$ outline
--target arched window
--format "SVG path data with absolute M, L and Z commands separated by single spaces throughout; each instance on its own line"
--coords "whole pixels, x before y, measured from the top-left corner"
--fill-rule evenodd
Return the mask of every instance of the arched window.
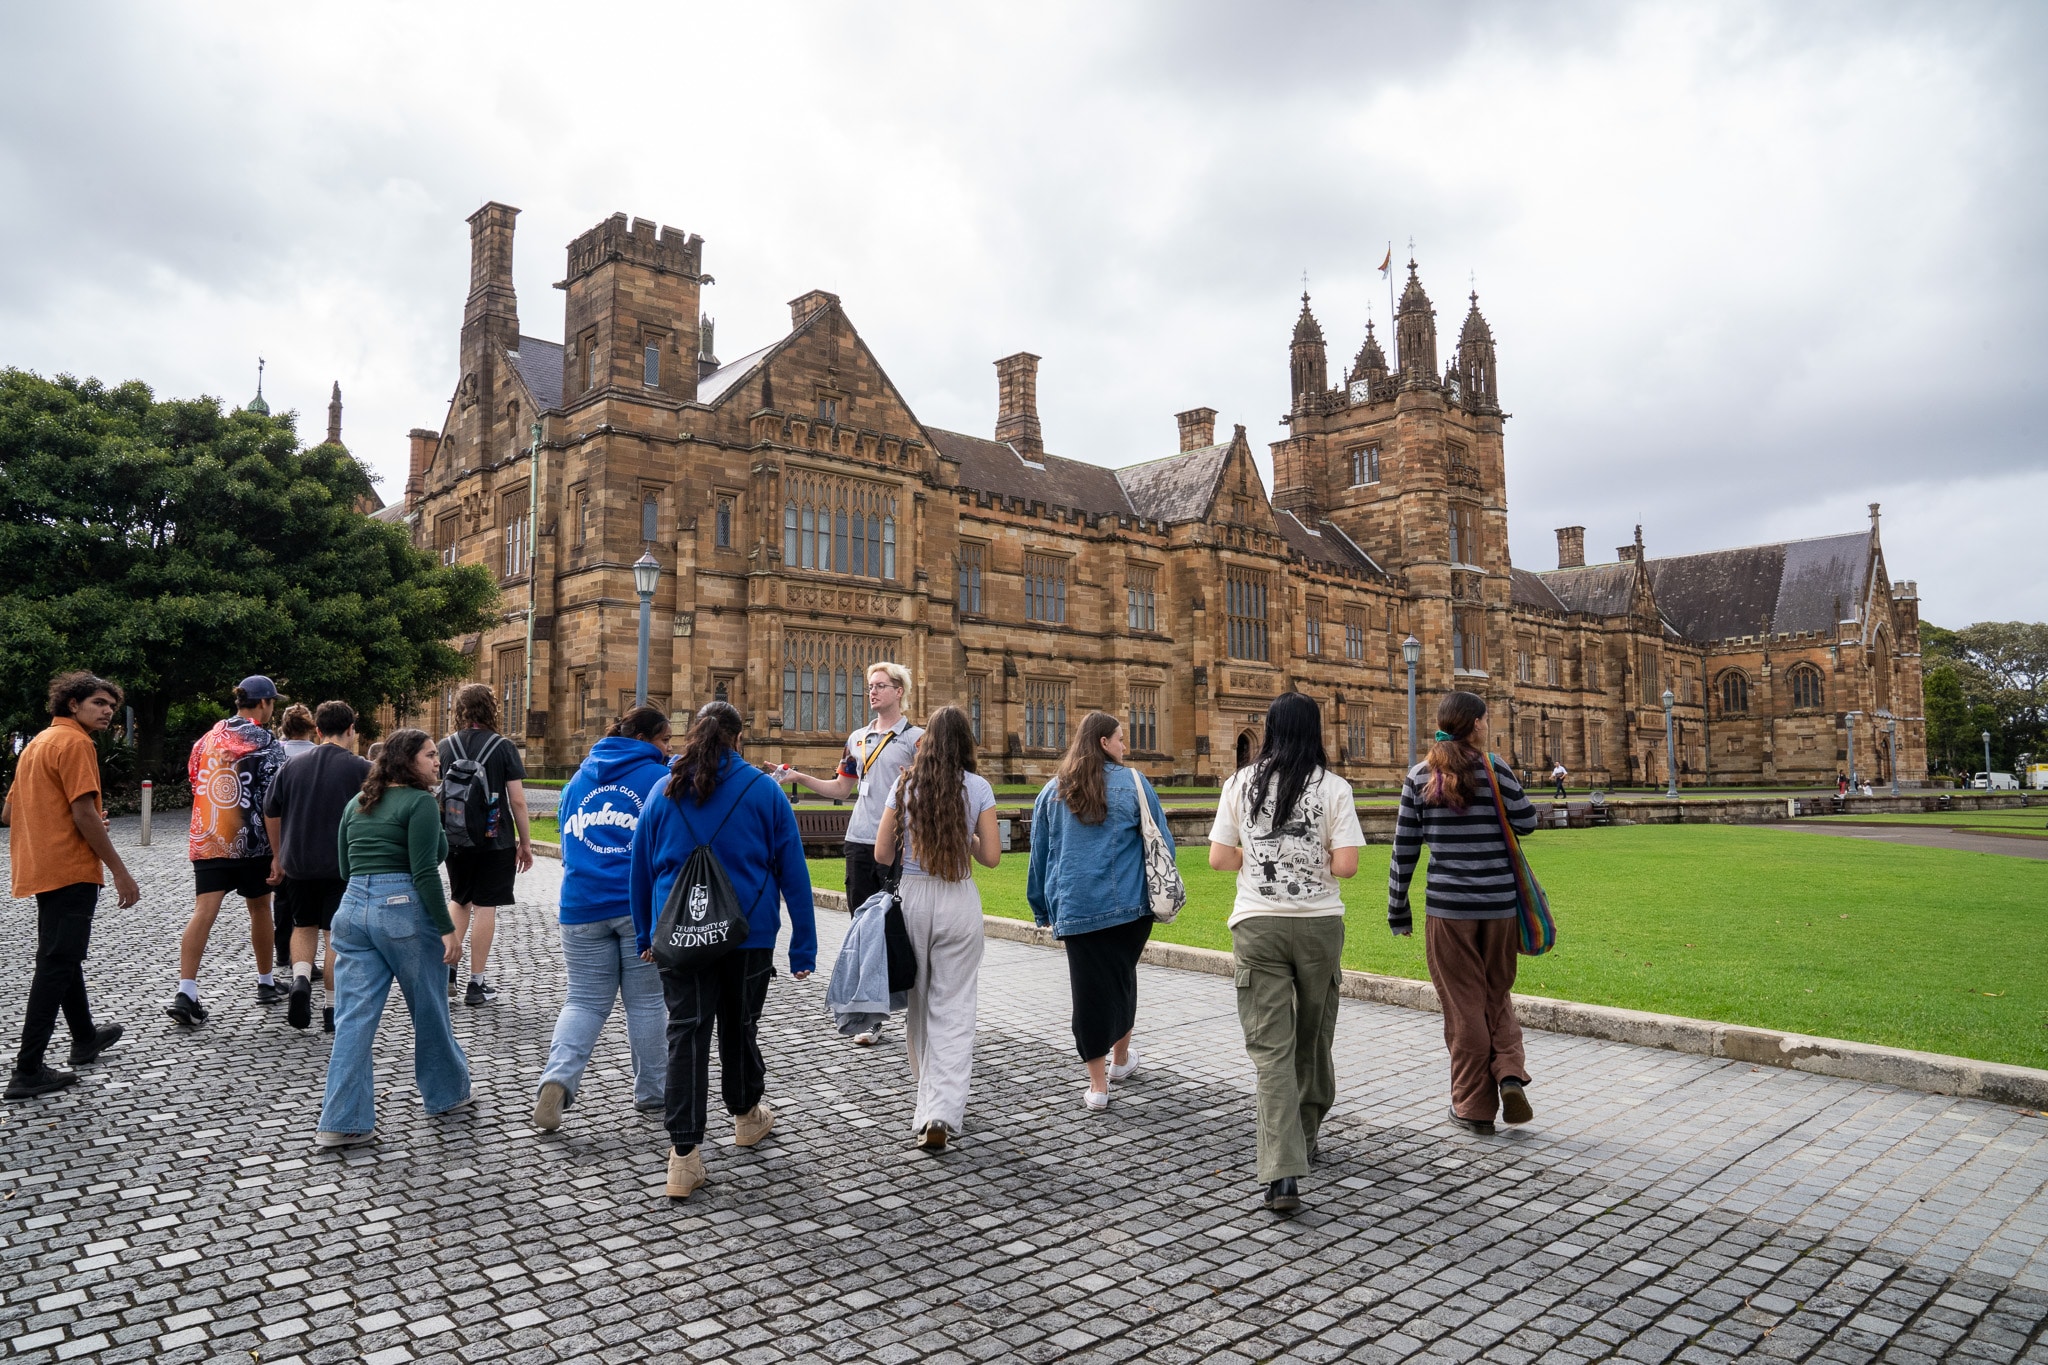
M 1801 664 L 1793 666 L 1789 674 L 1793 709 L 1820 709 L 1824 704 L 1824 679 L 1819 669 L 1809 664 Z
M 1749 711 L 1750 703 L 1749 679 L 1740 669 L 1729 669 L 1722 674 L 1718 684 L 1722 715 L 1744 715 Z

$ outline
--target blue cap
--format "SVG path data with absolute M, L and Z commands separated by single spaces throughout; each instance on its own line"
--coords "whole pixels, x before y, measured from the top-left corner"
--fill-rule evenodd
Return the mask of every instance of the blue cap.
M 237 693 L 251 701 L 279 698 L 279 694 L 271 679 L 263 675 L 252 675 L 242 680 L 237 686 Z

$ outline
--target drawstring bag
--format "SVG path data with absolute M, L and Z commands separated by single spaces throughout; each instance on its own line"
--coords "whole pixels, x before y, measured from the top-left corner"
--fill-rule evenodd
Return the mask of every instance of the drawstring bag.
M 749 917 L 740 907 L 732 883 L 711 845 L 746 796 L 739 793 L 709 840 L 698 841 L 671 888 L 658 918 L 652 944 L 655 966 L 666 971 L 690 971 L 712 964 L 745 941 L 750 933 Z M 678 801 L 677 814 L 694 840 L 694 832 Z
M 1186 903 L 1186 888 L 1176 866 L 1174 855 L 1155 823 L 1146 794 L 1144 778 L 1133 768 L 1143 847 L 1143 865 L 1148 907 L 1154 919 L 1161 924 L 1171 923 Z
M 1528 956 L 1540 956 L 1554 948 L 1556 933 L 1546 895 L 1537 881 L 1508 819 L 1490 758 L 1483 763 L 1492 793 L 1494 807 L 1501 826 L 1517 888 L 1517 915 L 1520 954 Z

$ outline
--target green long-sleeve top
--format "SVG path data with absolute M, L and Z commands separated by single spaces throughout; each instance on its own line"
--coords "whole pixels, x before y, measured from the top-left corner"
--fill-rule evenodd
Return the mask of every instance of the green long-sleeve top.
M 429 792 L 408 786 L 389 788 L 373 810 L 363 813 L 359 801 L 351 800 L 345 810 L 338 834 L 339 871 L 343 879 L 363 875 L 398 873 L 411 875 L 427 917 L 441 935 L 453 932 L 439 870 L 449 851 L 438 804 Z

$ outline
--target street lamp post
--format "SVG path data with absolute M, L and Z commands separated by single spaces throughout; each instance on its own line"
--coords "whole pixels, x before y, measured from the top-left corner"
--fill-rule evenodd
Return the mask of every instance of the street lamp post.
M 1881 710 L 1876 714 L 1886 721 L 1889 754 L 1890 776 L 1890 794 L 1895 797 L 1900 794 L 1897 760 L 1896 716 L 1886 710 Z
M 1679 797 L 1677 777 L 1677 763 L 1674 739 L 1673 707 L 1676 699 L 1674 693 L 1668 688 L 1660 695 L 1665 714 L 1666 728 L 1668 780 L 1667 796 L 1674 799 Z
M 1420 642 L 1411 634 L 1402 641 L 1401 652 L 1406 666 L 1407 686 L 1407 767 L 1412 770 L 1416 761 L 1416 672 L 1421 650 Z
M 645 705 L 647 701 L 652 600 L 658 584 L 661 568 L 651 553 L 644 551 L 642 556 L 632 565 L 635 584 L 640 603 L 636 684 L 636 706 Z
M 1844 718 L 1847 737 L 1847 754 L 1848 782 L 1850 794 L 1854 794 L 1857 784 L 1857 776 L 1855 764 L 1854 733 L 1854 723 L 1856 718 L 1863 714 L 1859 709 L 1845 712 Z
M 1991 773 L 1990 738 L 1988 730 L 1980 732 L 1984 750 L 1984 759 L 1985 763 L 1984 770 L 1986 778 L 1986 790 L 1989 791 L 1991 787 Z

